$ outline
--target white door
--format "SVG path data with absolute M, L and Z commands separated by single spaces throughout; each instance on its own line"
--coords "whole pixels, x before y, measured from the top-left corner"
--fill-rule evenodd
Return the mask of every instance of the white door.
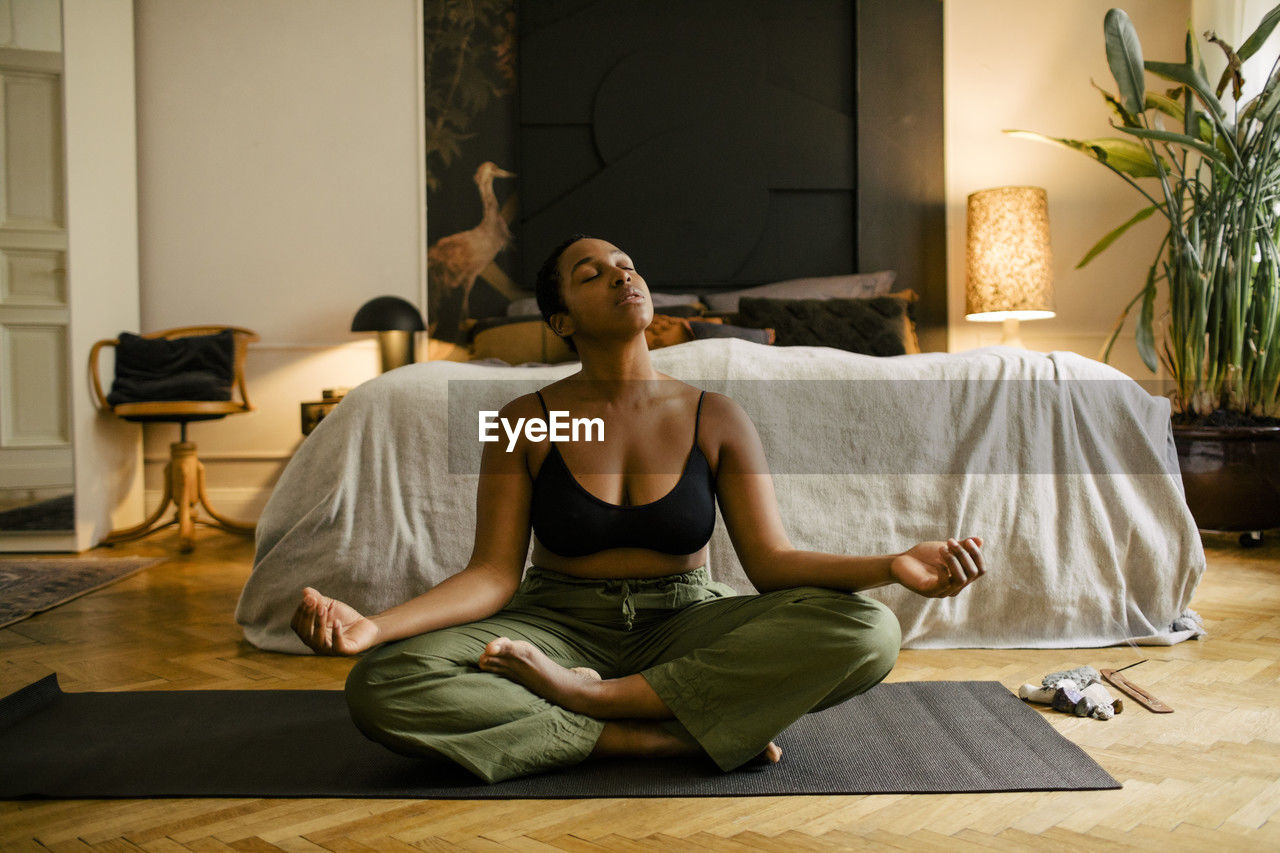
M 71 492 L 74 484 L 68 360 L 69 310 L 66 268 L 67 240 L 63 146 L 62 55 L 58 52 L 0 48 L 0 323 L 0 498 L 11 504 L 26 496 L 35 499 Z

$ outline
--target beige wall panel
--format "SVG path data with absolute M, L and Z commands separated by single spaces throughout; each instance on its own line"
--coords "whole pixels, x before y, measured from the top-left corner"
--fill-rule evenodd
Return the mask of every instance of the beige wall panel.
M 70 445 L 68 401 L 66 393 L 67 359 L 67 335 L 65 326 L 17 325 L 7 324 L 0 327 L 0 361 L 3 365 L 3 389 L 0 393 L 0 448 Z
M 419 302 L 424 215 L 419 205 L 419 92 L 416 21 L 421 0 L 385 0 L 381 2 L 261 2 L 257 0 L 138 0 L 136 7 L 142 303 L 142 320 L 147 330 L 205 322 L 233 323 L 256 329 L 265 343 L 347 343 L 352 315 L 369 299 L 387 293 Z
M 0 449 L 0 511 L 20 505 L 34 502 L 72 491 L 74 482 L 72 449 L 68 447 L 24 450 L 19 457 L 12 452 Z
M 56 51 L 61 50 L 61 0 L 0 0 L 0 45 L 33 50 Z
M 0 249 L 0 303 L 12 305 L 35 306 L 65 306 L 67 302 L 65 271 L 65 252 L 12 249 Z
M 4 227 L 25 226 L 48 228 L 60 227 L 64 221 L 60 86 L 57 76 L 20 73 L 5 71 L 0 77 L 0 97 L 3 101 L 4 126 L 3 131 L 3 223 Z

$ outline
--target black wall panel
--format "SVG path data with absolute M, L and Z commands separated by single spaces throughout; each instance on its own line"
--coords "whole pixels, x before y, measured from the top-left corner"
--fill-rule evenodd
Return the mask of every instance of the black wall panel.
M 518 4 L 520 69 L 518 118 L 521 215 L 517 228 L 520 280 L 528 287 L 546 251 L 569 234 L 582 231 L 609 239 L 633 254 L 652 287 L 670 291 L 733 288 L 790 278 L 895 268 L 901 285 L 920 290 L 928 306 L 937 288 L 945 316 L 941 179 L 941 4 L 936 0 L 686 0 L 674 3 L 630 0 L 524 0 Z
M 857 34 L 858 233 L 859 263 L 862 270 L 891 269 L 898 271 L 898 288 L 912 288 L 922 296 L 915 315 L 921 327 L 945 327 L 947 318 L 944 160 L 943 21 L 941 0 L 866 0 L 858 3 Z

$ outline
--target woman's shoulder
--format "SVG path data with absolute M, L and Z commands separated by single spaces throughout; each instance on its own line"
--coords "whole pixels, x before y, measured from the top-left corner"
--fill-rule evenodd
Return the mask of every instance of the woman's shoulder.
M 710 413 L 718 413 L 722 415 L 731 417 L 746 416 L 746 412 L 738 402 L 728 395 L 713 390 L 704 390 L 702 394 L 702 408 L 704 415 Z
M 669 384 L 673 390 L 666 395 L 666 399 L 678 398 L 683 399 L 702 400 L 704 404 L 709 403 L 714 396 L 732 402 L 731 398 L 713 391 L 709 391 L 689 382 L 663 374 L 658 374 L 660 380 Z
M 698 442 L 718 478 L 724 462 L 729 459 L 735 460 L 732 469 L 740 472 L 768 473 L 761 451 L 761 441 L 754 423 L 744 408 L 729 395 L 713 391 L 706 391 L 703 397 L 698 429 Z
M 722 420 L 734 420 L 746 414 L 733 399 L 721 393 L 705 389 L 691 383 L 661 374 L 662 381 L 669 380 L 670 390 L 660 396 L 670 413 L 683 413 L 691 410 L 687 408 L 690 404 L 695 405 L 701 428 L 707 424 L 709 419 Z
M 707 390 L 702 394 L 699 430 L 700 435 L 716 443 L 741 437 L 745 434 L 755 434 L 755 427 L 753 421 L 743 407 L 731 397 L 719 392 Z
M 499 411 L 499 417 L 508 419 L 537 417 L 544 418 L 543 404 L 537 391 L 524 394 L 514 398 L 504 405 Z

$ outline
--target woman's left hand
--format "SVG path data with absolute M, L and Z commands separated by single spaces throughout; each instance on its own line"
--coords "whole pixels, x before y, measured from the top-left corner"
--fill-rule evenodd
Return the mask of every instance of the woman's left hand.
M 970 537 L 960 541 L 951 538 L 945 542 L 934 541 L 921 543 L 894 557 L 890 565 L 890 574 L 894 580 L 910 590 L 927 597 L 945 597 L 954 596 L 986 572 L 981 549 L 982 541 L 980 537 Z

